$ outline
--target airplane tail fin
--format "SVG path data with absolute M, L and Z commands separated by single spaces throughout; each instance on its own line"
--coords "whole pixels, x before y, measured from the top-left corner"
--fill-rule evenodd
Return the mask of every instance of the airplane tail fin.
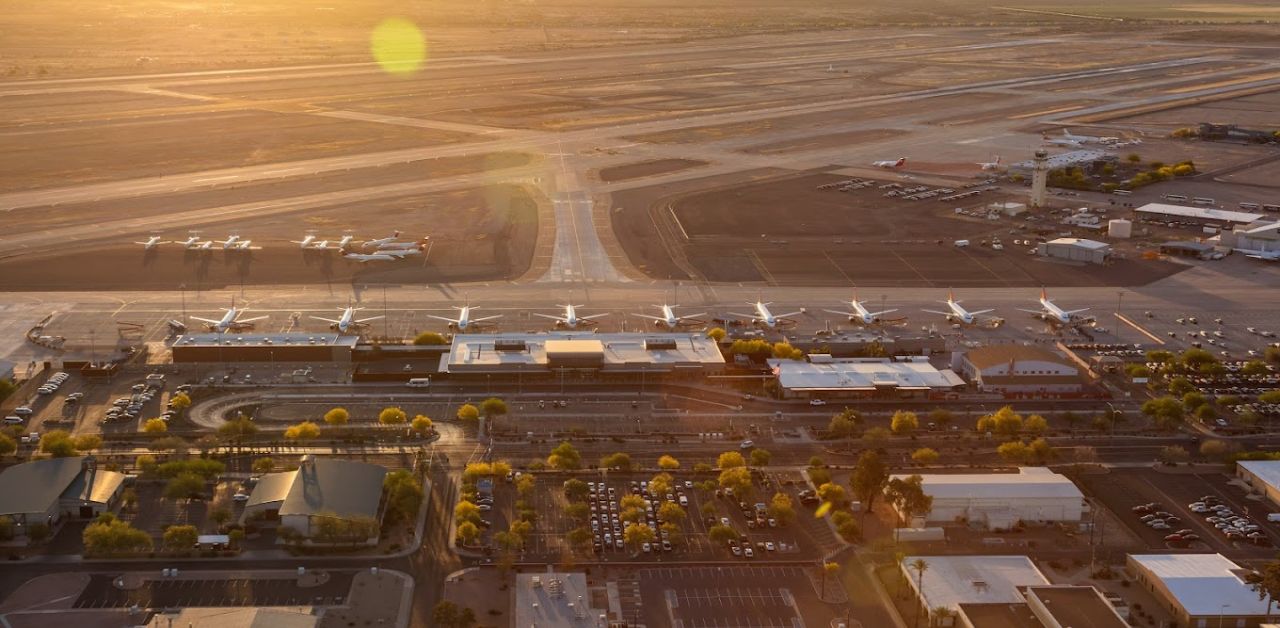
M 1043 286 L 1040 293 L 1040 299 L 1042 300 L 1046 300 L 1048 299 L 1047 294 L 1047 289 Z
M 895 164 L 895 167 L 900 167 L 905 166 L 907 162 L 907 158 L 905 157 L 900 157 Z

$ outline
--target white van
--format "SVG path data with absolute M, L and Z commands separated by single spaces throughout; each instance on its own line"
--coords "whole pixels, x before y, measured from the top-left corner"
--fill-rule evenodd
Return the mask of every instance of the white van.
M 955 247 L 960 248 L 968 247 L 970 244 L 969 240 L 957 240 L 953 243 Z
M 1269 513 L 1267 516 L 1267 522 L 1280 522 L 1280 513 Z
M 429 387 L 431 382 L 430 378 L 413 378 L 408 381 L 406 385 L 410 387 Z
M 11 415 L 7 416 L 3 419 L 3 424 L 15 425 L 19 425 L 25 422 L 21 416 Z

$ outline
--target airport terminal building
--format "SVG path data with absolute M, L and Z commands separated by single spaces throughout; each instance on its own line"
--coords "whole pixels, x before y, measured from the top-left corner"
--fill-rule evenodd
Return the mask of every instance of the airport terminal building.
M 639 379 L 643 377 L 700 377 L 723 373 L 725 360 L 716 342 L 702 334 L 666 333 L 626 333 L 548 332 L 538 333 L 459 334 L 453 337 L 450 350 L 440 357 L 439 371 L 453 378 L 497 375 L 564 376 L 569 374 L 597 376 L 615 376 L 621 379 Z
M 176 339 L 171 347 L 173 363 L 216 362 L 350 362 L 358 340 L 356 336 L 332 333 L 200 333 L 183 335 Z

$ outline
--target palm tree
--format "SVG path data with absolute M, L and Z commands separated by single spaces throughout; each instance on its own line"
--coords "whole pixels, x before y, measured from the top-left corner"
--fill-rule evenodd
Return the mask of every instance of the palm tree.
M 917 626 L 920 615 L 920 611 L 924 602 L 924 598 L 922 584 L 923 574 L 929 567 L 928 563 L 922 558 L 917 558 L 908 566 L 917 572 L 917 593 L 920 599 L 919 603 L 916 607 L 913 622 L 913 628 Z

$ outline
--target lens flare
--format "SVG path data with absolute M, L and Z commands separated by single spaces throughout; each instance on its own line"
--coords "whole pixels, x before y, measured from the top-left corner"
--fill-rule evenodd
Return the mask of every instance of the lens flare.
M 374 58 L 383 70 L 391 74 L 404 75 L 413 73 L 420 69 L 426 59 L 426 43 L 422 31 L 412 22 L 403 18 L 390 18 L 380 22 L 371 35 L 371 51 Z

